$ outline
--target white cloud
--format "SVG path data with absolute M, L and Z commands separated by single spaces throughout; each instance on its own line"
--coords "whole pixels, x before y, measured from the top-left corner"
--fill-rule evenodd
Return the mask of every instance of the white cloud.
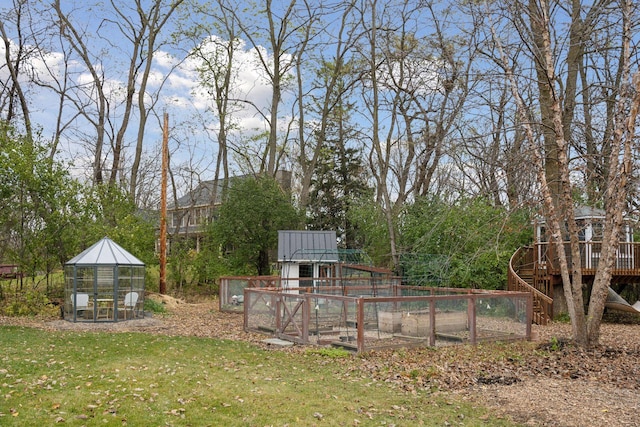
M 267 73 L 260 60 L 260 54 L 267 61 L 274 60 L 263 47 L 259 47 L 260 52 L 253 47 L 249 46 L 242 40 L 237 40 L 234 48 L 231 71 L 231 87 L 230 98 L 249 102 L 240 102 L 236 104 L 234 115 L 241 119 L 247 119 L 251 124 L 255 124 L 256 108 L 263 112 L 267 111 L 271 102 L 272 88 Z M 227 48 L 229 42 L 212 35 L 200 47 L 200 51 L 205 53 L 210 61 L 217 58 L 217 63 L 224 67 L 228 63 Z M 212 105 L 212 97 L 205 88 L 196 83 L 193 88 L 193 96 L 200 101 L 195 101 L 195 105 Z M 193 59 L 184 63 L 193 70 L 205 68 L 205 61 Z M 214 73 L 210 72 L 210 79 L 215 78 Z
M 265 47 L 255 48 L 238 39 L 234 52 L 232 67 L 233 74 L 230 98 L 238 100 L 233 106 L 233 115 L 231 119 L 236 127 L 234 131 L 238 137 L 264 131 L 269 127 L 263 115 L 268 115 L 272 96 L 272 86 L 259 56 L 269 63 L 275 59 Z M 166 107 L 171 112 L 172 124 L 182 121 L 186 123 L 192 118 L 194 112 L 203 113 L 214 106 L 212 96 L 199 83 L 198 68 L 205 64 L 192 57 L 185 59 L 174 55 L 168 51 L 161 50 L 155 53 L 147 88 L 148 97 L 160 97 L 160 103 L 155 106 L 159 109 Z M 30 58 L 24 69 L 32 69 L 38 81 L 57 87 L 56 81 L 62 82 L 65 72 L 69 73 L 66 77 L 74 80 L 67 87 L 72 88 L 68 95 L 76 99 L 79 105 L 86 105 L 96 101 L 94 79 L 84 63 L 76 59 L 70 59 L 61 52 L 40 52 Z M 126 90 L 127 66 L 103 65 L 107 63 L 114 64 L 120 61 L 127 65 L 128 58 L 106 57 L 94 65 L 99 75 L 104 75 L 103 87 L 110 102 L 110 118 L 117 129 Z M 32 84 L 28 75 L 23 75 L 24 82 L 28 89 L 32 104 L 32 120 L 42 126 L 44 138 L 52 134 L 56 118 L 59 96 L 52 91 Z M 94 130 L 82 117 L 75 117 L 75 122 L 62 137 L 60 149 L 66 152 L 60 154 L 64 158 L 73 158 L 75 166 L 79 171 L 90 169 L 91 159 L 80 151 L 90 145 L 91 136 Z M 212 55 L 217 55 L 222 61 L 227 41 L 212 35 L 203 47 Z M 209 149 L 216 146 L 209 141 L 210 135 L 198 134 L 198 130 L 190 128 L 194 134 L 184 137 L 197 145 L 199 137 Z M 209 123 L 201 123 L 200 131 L 205 128 L 216 129 L 218 125 L 216 114 L 201 114 Z M 0 43 L 0 82 L 8 81 L 9 77 L 5 67 L 1 67 L 4 56 L 4 45 Z M 133 140 L 137 131 L 136 116 L 135 112 L 129 127 L 129 140 Z M 63 114 L 69 119 L 74 117 L 73 105 L 67 101 Z M 151 128 L 147 139 L 157 137 Z M 284 56 L 285 62 L 291 58 Z M 280 124 L 287 125 L 283 119 Z
M 165 51 L 159 51 L 154 54 L 154 62 L 157 66 L 167 70 L 171 69 L 179 63 L 178 59 L 169 53 Z
M 22 47 L 24 52 L 31 52 L 32 54 L 22 59 L 23 64 L 19 76 L 20 82 L 24 84 L 29 84 L 34 77 L 39 82 L 45 84 L 51 84 L 55 86 L 55 81 L 62 78 L 65 58 L 63 54 L 59 52 L 48 52 L 40 51 L 34 46 L 26 45 Z M 8 69 L 3 66 L 0 69 L 0 80 L 7 81 L 10 75 Z M 1 65 L 5 65 L 6 50 L 4 44 L 0 44 L 0 51 Z M 10 45 L 11 57 L 14 58 L 17 54 L 18 46 L 10 39 Z M 26 74 L 24 70 L 28 70 L 30 74 Z

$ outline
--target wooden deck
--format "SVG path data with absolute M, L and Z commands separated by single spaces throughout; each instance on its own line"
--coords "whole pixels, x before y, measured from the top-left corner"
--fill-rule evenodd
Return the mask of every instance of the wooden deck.
M 531 246 L 520 248 L 511 258 L 508 270 L 508 289 L 516 291 L 527 291 L 533 293 L 533 319 L 535 323 L 544 325 L 553 318 L 553 287 L 561 284 L 559 258 L 553 245 L 546 243 L 537 243 Z M 640 243 L 623 242 L 619 244 L 617 261 L 612 272 L 612 283 L 634 283 L 640 281 Z M 592 283 L 599 265 L 602 242 L 581 242 L 580 249 L 583 279 L 585 283 Z M 571 254 L 568 242 L 565 246 L 565 253 Z M 571 263 L 570 254 L 567 261 Z

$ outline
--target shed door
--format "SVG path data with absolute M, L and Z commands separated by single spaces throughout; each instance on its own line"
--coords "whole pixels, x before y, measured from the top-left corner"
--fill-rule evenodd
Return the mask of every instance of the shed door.
M 312 280 L 302 280 L 304 279 L 309 279 L 313 278 L 313 264 L 299 264 L 299 274 L 300 282 L 299 287 L 305 287 L 312 288 L 313 284 Z

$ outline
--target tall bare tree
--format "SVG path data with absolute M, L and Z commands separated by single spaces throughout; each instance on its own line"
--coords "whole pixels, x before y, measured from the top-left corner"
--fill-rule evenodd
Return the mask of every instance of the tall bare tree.
M 362 45 L 361 60 L 367 73 L 362 85 L 362 95 L 371 129 L 369 162 L 377 185 L 377 199 L 385 213 L 390 239 L 390 251 L 394 266 L 398 264 L 398 256 L 396 222 L 405 204 L 413 198 L 425 195 L 433 191 L 432 184 L 447 148 L 454 125 L 461 116 L 469 90 L 470 67 L 473 62 L 473 46 L 447 33 L 453 29 L 447 27 L 449 10 L 445 8 L 437 9 L 428 3 L 420 7 L 409 1 L 389 2 L 365 1 L 361 14 L 366 32 Z M 420 26 L 429 21 L 429 32 Z
M 235 16 L 230 11 L 234 6 L 225 0 L 216 0 L 214 9 L 206 6 L 196 9 L 203 19 L 199 19 L 188 33 L 194 45 L 189 52 L 189 56 L 195 60 L 199 77 L 199 86 L 207 93 L 211 103 L 207 110 L 207 117 L 202 118 L 203 124 L 207 129 L 213 125 L 215 136 L 211 137 L 217 148 L 213 180 L 212 200 L 218 199 L 219 182 L 222 182 L 222 192 L 226 192 L 230 175 L 229 162 L 230 133 L 237 129 L 238 113 L 242 111 L 245 101 L 238 92 L 239 76 L 243 65 L 239 58 L 243 43 L 239 36 L 240 31 Z
M 618 40 L 610 39 L 608 43 L 616 43 L 620 57 L 619 84 L 615 89 L 614 125 L 605 145 L 609 145 L 607 173 L 602 177 L 606 190 L 602 195 L 606 212 L 601 255 L 585 313 L 585 305 L 578 228 L 575 218 L 575 202 L 573 198 L 576 189 L 571 176 L 572 139 L 577 89 L 565 89 L 576 82 L 574 56 L 581 56 L 573 49 L 582 49 L 581 44 L 596 36 L 592 22 L 580 36 L 570 35 L 578 46 L 572 44 L 565 53 L 569 59 L 565 63 L 568 69 L 565 75 L 569 80 L 562 91 L 561 80 L 556 68 L 561 62 L 558 56 L 562 52 L 553 37 L 558 32 L 552 12 L 557 9 L 545 0 L 530 1 L 525 9 L 519 2 L 508 6 L 519 25 L 520 34 L 530 50 L 531 57 L 536 64 L 535 80 L 539 93 L 541 134 L 544 143 L 540 145 L 537 132 L 530 118 L 536 117 L 527 107 L 523 99 L 521 85 L 494 26 L 493 39 L 501 48 L 501 59 L 517 105 L 520 118 L 536 166 L 538 181 L 542 192 L 545 218 L 551 231 L 551 241 L 559 255 L 564 294 L 572 324 L 574 340 L 580 345 L 588 347 L 598 343 L 600 326 L 608 289 L 610 283 L 625 210 L 632 170 L 632 148 L 640 99 L 640 80 L 637 69 L 634 73 L 631 68 L 631 24 L 635 10 L 631 1 L 611 2 L 597 2 L 591 6 L 600 10 L 596 12 L 576 2 L 571 3 L 568 13 L 573 31 L 583 23 L 582 13 L 604 20 L 599 25 L 619 25 Z M 618 22 L 610 14 L 606 20 L 605 6 L 620 3 Z M 594 69 L 586 75 L 592 80 L 598 77 Z M 548 162 L 554 163 L 554 170 L 549 171 Z M 523 16 L 529 20 L 526 26 L 524 20 L 517 21 Z M 564 248 L 569 240 L 569 254 Z M 574 99 L 563 99 L 568 94 Z M 584 58 L 578 62 L 584 64 Z
M 302 56 L 306 47 L 306 39 L 311 33 L 305 29 L 315 22 L 314 9 L 303 4 L 301 8 L 298 0 L 294 0 L 281 4 L 276 4 L 271 0 L 267 0 L 262 3 L 255 4 L 255 12 L 252 18 L 235 9 L 227 9 L 235 16 L 243 35 L 249 42 L 254 49 L 263 72 L 271 87 L 271 97 L 267 112 L 263 113 L 268 125 L 267 140 L 262 155 L 260 171 L 274 177 L 279 167 L 279 163 L 286 149 L 288 136 L 292 122 L 284 125 L 280 123 L 281 106 L 283 99 L 283 94 L 290 86 L 292 82 L 292 72 L 295 63 L 294 59 Z
M 105 89 L 105 83 L 104 68 L 100 66 L 101 61 L 99 52 L 92 52 L 87 43 L 92 33 L 85 25 L 76 26 L 70 19 L 70 14 L 62 9 L 60 0 L 56 0 L 53 4 L 59 23 L 60 32 L 70 44 L 73 50 L 81 60 L 91 76 L 91 83 L 81 89 L 94 104 L 95 111 L 82 108 L 79 113 L 95 128 L 95 141 L 93 147 L 93 179 L 96 184 L 102 184 L 104 178 L 103 174 L 104 164 L 103 153 L 106 135 L 106 128 L 108 120 L 108 96 Z
M 358 37 L 361 32 L 354 15 L 355 2 L 344 2 L 332 17 L 337 19 L 322 30 L 323 41 L 319 42 L 311 49 L 305 49 L 307 56 L 299 56 L 295 58 L 297 86 L 298 148 L 297 156 L 301 174 L 299 202 L 302 207 L 307 206 L 312 177 L 323 149 L 327 133 L 327 129 L 335 118 L 334 109 L 344 108 L 356 83 L 359 79 L 358 71 L 355 67 L 351 57 L 355 44 L 359 41 Z M 310 74 L 315 76 L 310 88 L 305 79 L 310 79 Z M 328 16 L 321 16 L 317 19 L 328 19 Z M 313 28 L 308 26 L 308 31 Z
M 133 102 L 133 96 L 137 90 L 138 124 L 134 158 L 131 168 L 129 183 L 130 196 L 135 200 L 138 187 L 138 181 L 149 109 L 154 107 L 157 101 L 157 97 L 151 96 L 147 91 L 148 84 L 152 71 L 152 67 L 155 54 L 165 42 L 159 39 L 161 33 L 177 9 L 181 7 L 184 0 L 155 0 L 148 7 L 148 11 L 143 10 L 146 3 L 139 0 L 135 0 L 135 16 L 140 22 L 136 22 L 125 13 L 123 6 L 112 3 L 115 13 L 120 17 L 121 27 L 132 45 L 132 51 L 126 85 L 125 110 L 120 128 L 116 138 L 113 162 L 114 166 L 110 180 L 113 185 L 115 181 L 115 172 L 121 169 L 121 155 L 124 138 L 132 112 Z
M 13 7 L 5 11 L 0 20 L 0 36 L 4 50 L 4 63 L 0 66 L 0 70 L 5 69 L 9 77 L 0 88 L 0 110 L 7 122 L 13 122 L 16 115 L 20 116 L 28 139 L 33 140 L 33 131 L 29 104 L 26 91 L 22 83 L 24 76 L 27 72 L 28 60 L 34 55 L 33 40 L 29 31 L 30 10 L 25 0 L 13 0 Z M 10 37 L 6 25 L 13 25 L 15 40 Z
M 451 179 L 450 184 L 454 195 L 482 196 L 492 201 L 494 206 L 504 206 L 514 210 L 537 203 L 537 190 L 535 174 L 527 156 L 526 140 L 519 126 L 509 86 L 495 77 L 496 69 L 482 67 L 488 71 L 486 75 L 478 74 L 474 76 L 475 84 L 464 112 L 470 112 L 455 124 L 458 142 L 448 154 L 455 162 L 455 168 L 450 174 L 457 179 Z
M 105 10 L 97 28 L 91 28 L 76 15 L 74 10 L 65 9 L 59 0 L 53 4 L 60 33 L 64 38 L 91 76 L 91 82 L 77 87 L 80 93 L 76 95 L 72 103 L 81 115 L 94 127 L 93 162 L 93 180 L 100 185 L 106 178 L 110 185 L 115 185 L 118 178 L 124 183 L 128 182 L 131 195 L 134 200 L 137 187 L 137 176 L 141 158 L 150 98 L 147 89 L 155 52 L 162 43 L 159 39 L 160 34 L 176 9 L 180 7 L 183 1 L 154 0 L 151 4 L 137 0 L 132 4 L 113 0 L 103 6 Z M 139 118 L 131 175 L 124 172 L 123 152 L 128 130 L 136 103 L 136 93 Z M 118 62 L 121 57 L 128 63 L 122 76 L 106 65 L 105 59 Z M 122 91 L 114 90 L 113 82 L 122 77 Z M 119 59 L 104 54 L 108 52 L 122 54 Z M 105 155 L 105 145 L 111 158 L 110 163 Z M 88 108 L 87 99 L 94 107 Z M 91 43 L 96 36 L 99 42 Z M 111 167 L 104 168 L 109 162 Z M 118 36 L 114 38 L 114 30 Z M 103 175 L 108 172 L 108 178 Z M 112 75 L 106 74 L 113 71 Z

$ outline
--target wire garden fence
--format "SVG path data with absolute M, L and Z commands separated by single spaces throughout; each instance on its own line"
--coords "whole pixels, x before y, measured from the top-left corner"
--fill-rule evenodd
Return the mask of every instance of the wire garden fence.
M 394 279 L 386 283 L 359 281 L 340 284 L 323 279 L 310 288 L 287 288 L 280 286 L 265 286 L 269 284 L 281 285 L 278 281 L 247 281 L 239 303 L 237 299 L 241 278 L 225 278 L 221 284 L 221 309 L 223 288 L 227 288 L 236 298 L 224 298 L 235 310 L 244 312 L 244 330 L 262 333 L 299 344 L 337 346 L 360 352 L 385 348 L 421 346 L 436 346 L 487 341 L 529 340 L 531 336 L 532 297 L 528 292 L 489 291 L 473 289 L 415 287 L 401 285 Z

